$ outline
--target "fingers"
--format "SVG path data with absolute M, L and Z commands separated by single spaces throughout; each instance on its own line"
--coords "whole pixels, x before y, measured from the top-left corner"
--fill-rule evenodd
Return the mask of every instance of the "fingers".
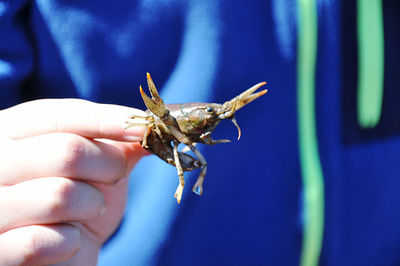
M 122 179 L 144 153 L 138 141 L 142 139 L 144 127 L 125 128 L 127 119 L 133 115 L 145 116 L 144 112 L 131 108 L 113 105 L 98 104 L 76 99 L 40 100 L 26 103 L 0 111 L 0 147 L 0 254 L 10 254 L 6 256 L 0 256 L 0 265 L 46 265 L 72 259 L 85 257 L 89 249 L 91 261 L 96 257 L 100 245 L 115 228 L 121 218 L 126 197 L 126 179 Z M 109 211 L 104 215 L 106 205 Z
M 7 256 L 0 256 L 0 265 L 47 265 L 64 261 L 72 257 L 79 249 L 81 245 L 81 240 L 80 231 L 72 225 L 66 224 L 60 224 L 56 225 L 35 225 L 14 229 L 0 235 L 0 254 L 7 254 Z
M 51 224 L 77 221 L 81 222 L 95 219 L 101 217 L 105 212 L 104 198 L 101 192 L 92 185 L 82 182 L 59 177 L 49 177 L 29 180 L 13 186 L 0 188 L 0 211 L 1 215 L 0 224 L 0 233 L 19 227 L 35 224 Z
M 1 146 L 3 151 L 0 154 L 0 184 L 7 185 L 11 185 L 28 179 L 41 177 L 60 176 L 80 179 L 86 181 L 91 181 L 105 183 L 111 183 L 126 175 L 127 175 L 127 158 L 125 152 L 118 148 L 110 144 L 99 141 L 91 140 L 77 135 L 66 133 L 51 133 L 22 139 L 9 141 Z
M 122 141 L 139 141 L 142 139 L 144 127 L 133 127 L 126 129 L 125 121 L 133 115 L 143 116 L 147 115 L 142 111 L 134 108 L 108 104 L 100 104 L 78 99 L 45 99 L 28 102 L 13 107 L 0 112 L 0 121 L 2 125 L 2 133 L 13 139 L 17 139 L 49 133 L 56 132 L 65 132 L 72 133 L 90 138 L 107 138 Z

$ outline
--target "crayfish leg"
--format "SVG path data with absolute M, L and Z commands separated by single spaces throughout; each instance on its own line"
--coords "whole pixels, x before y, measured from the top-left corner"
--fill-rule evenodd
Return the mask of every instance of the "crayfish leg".
M 163 143 L 167 143 L 167 142 L 163 136 L 163 135 L 160 129 L 155 124 L 152 129 L 156 132 L 158 136 Z
M 215 140 L 211 138 L 210 134 L 212 133 L 210 132 L 205 132 L 207 133 L 203 133 L 200 137 L 203 141 L 203 143 L 208 145 L 212 145 L 220 143 L 227 143 L 231 142 L 230 140 L 226 139 Z
M 185 183 L 182 166 L 181 165 L 179 158 L 178 149 L 178 144 L 180 144 L 176 141 L 174 141 L 174 145 L 173 150 L 175 164 L 179 178 L 179 184 L 176 191 L 174 196 L 177 200 L 177 202 L 179 205 L 182 197 L 183 190 Z
M 192 189 L 193 192 L 200 196 L 203 194 L 203 184 L 207 170 L 207 162 L 202 154 L 197 150 L 195 146 L 191 145 L 188 145 L 190 148 L 195 154 L 199 160 L 201 165 L 201 171 L 199 176 L 195 184 Z
M 124 122 L 128 125 L 124 128 L 126 129 L 130 127 L 138 126 L 145 127 L 145 129 L 142 142 L 142 147 L 146 148 L 150 148 L 149 147 L 147 144 L 147 140 L 149 133 L 150 135 L 150 130 L 153 126 L 154 128 L 154 118 L 150 116 L 132 116 L 128 118 L 131 119 L 134 121 L 135 121 L 135 119 L 143 120 L 145 121 L 132 122 L 128 121 Z
M 154 123 L 154 118 L 150 116 L 132 116 L 128 118 L 133 121 L 125 121 L 126 126 L 125 129 L 127 129 L 131 127 L 138 126 L 142 127 L 146 127 L 149 125 Z M 135 121 L 135 119 L 139 119 L 139 121 Z M 141 120 L 143 121 L 140 121 Z
M 142 147 L 145 148 L 149 148 L 149 146 L 147 144 L 147 140 L 148 136 L 150 133 L 149 127 L 146 127 L 144 133 L 142 143 Z
M 191 150 L 189 146 L 185 146 L 181 151 L 181 152 L 185 153 L 190 151 Z M 198 144 L 196 143 L 191 144 L 194 146 L 195 146 Z

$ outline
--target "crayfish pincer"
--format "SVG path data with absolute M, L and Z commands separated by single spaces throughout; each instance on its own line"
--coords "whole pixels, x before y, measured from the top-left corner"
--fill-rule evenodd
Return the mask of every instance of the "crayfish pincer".
M 241 135 L 241 130 L 237 123 L 234 115 L 237 110 L 261 96 L 265 94 L 268 90 L 265 90 L 254 93 L 257 89 L 266 84 L 266 82 L 260 82 L 229 101 L 222 104 L 212 103 L 165 104 L 159 94 L 153 82 L 149 73 L 147 73 L 147 82 L 152 98 L 148 97 L 140 85 L 140 93 L 147 108 L 146 112 L 147 116 L 132 116 L 127 123 L 127 128 L 133 126 L 144 126 L 145 130 L 142 142 L 141 143 L 144 148 L 156 155 L 166 162 L 176 167 L 179 178 L 179 184 L 174 195 L 178 203 L 180 203 L 185 182 L 183 174 L 185 171 L 189 171 L 200 168 L 200 174 L 192 190 L 196 194 L 200 195 L 204 192 L 202 187 L 207 170 L 207 163 L 205 159 L 195 146 L 197 143 L 201 143 L 211 145 L 219 143 L 231 142 L 225 139 L 217 140 L 212 139 L 210 135 L 222 119 L 229 119 L 234 123 L 238 130 L 238 140 Z M 178 146 L 181 142 L 186 145 L 182 151 L 178 151 Z M 197 159 L 185 152 L 190 150 L 193 152 Z

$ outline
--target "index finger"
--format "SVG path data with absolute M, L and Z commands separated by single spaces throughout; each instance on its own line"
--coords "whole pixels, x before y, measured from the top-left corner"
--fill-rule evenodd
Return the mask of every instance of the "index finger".
M 126 121 L 131 115 L 146 116 L 144 112 L 138 109 L 123 106 L 108 104 L 101 104 L 79 99 L 43 99 L 24 103 L 7 109 L 0 112 L 0 122 L 2 125 L 2 130 L 1 134 L 5 134 L 11 139 L 19 139 L 49 133 L 63 132 L 76 134 L 90 138 L 104 138 L 122 141 L 141 141 L 144 128 L 138 127 L 131 127 L 126 129 Z

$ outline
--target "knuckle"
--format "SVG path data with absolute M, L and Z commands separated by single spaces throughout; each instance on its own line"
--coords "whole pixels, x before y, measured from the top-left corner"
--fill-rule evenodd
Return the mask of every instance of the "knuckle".
M 41 262 L 42 258 L 46 255 L 47 250 L 47 246 L 45 242 L 44 244 L 44 241 L 42 233 L 44 233 L 37 230 L 34 230 L 34 231 L 28 234 L 24 237 L 20 243 L 21 250 L 23 250 L 23 253 L 21 257 L 21 261 L 20 265 L 38 265 L 42 264 Z
M 101 209 L 104 205 L 104 197 L 101 192 L 91 185 L 80 181 L 63 178 L 56 178 L 48 188 L 49 192 L 50 191 L 48 195 L 47 206 L 44 207 L 45 211 L 44 216 L 53 217 L 57 222 L 61 222 L 73 220 L 84 220 L 93 218 L 99 216 L 101 212 Z
M 56 158 L 57 162 L 57 166 L 60 173 L 70 177 L 73 177 L 78 172 L 80 164 L 86 153 L 86 147 L 85 142 L 83 138 L 72 134 L 64 134 L 62 141 L 60 141 Z
M 22 246 L 20 246 L 24 252 L 23 256 L 22 257 L 21 265 L 27 265 L 31 264 L 39 258 L 43 252 L 42 245 L 39 244 L 39 240 L 37 235 L 33 234 L 28 234 L 23 240 L 20 244 Z
M 74 197 L 76 186 L 75 182 L 71 180 L 62 178 L 64 179 L 54 179 L 49 190 L 50 194 L 49 197 L 47 209 L 49 215 L 59 216 L 60 211 L 62 213 L 69 209 Z
M 67 259 L 77 253 L 81 247 L 81 237 L 79 229 L 76 228 L 71 225 L 64 225 L 62 229 L 58 233 L 63 236 L 55 235 L 53 231 L 39 227 L 34 226 L 36 230 L 34 230 L 24 236 L 19 244 L 20 247 L 23 252 L 18 265 L 43 265 L 56 262 L 62 258 Z M 59 258 L 49 258 L 49 254 L 53 253 L 56 252 L 60 255 Z
M 104 183 L 109 185 L 113 185 L 117 184 L 120 180 L 126 176 L 126 166 L 121 163 L 121 166 L 114 171 L 116 172 L 111 173 L 107 178 L 107 179 Z

